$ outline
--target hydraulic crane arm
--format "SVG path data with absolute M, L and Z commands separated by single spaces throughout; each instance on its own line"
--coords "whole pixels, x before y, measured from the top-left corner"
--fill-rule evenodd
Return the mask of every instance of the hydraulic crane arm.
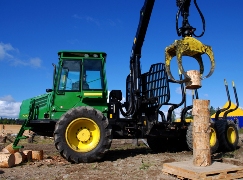
M 140 11 L 140 17 L 139 22 L 136 33 L 133 43 L 132 48 L 130 59 L 130 75 L 128 76 L 130 84 L 129 91 L 130 96 L 128 104 L 129 105 L 125 113 L 121 107 L 120 109 L 123 116 L 132 116 L 137 113 L 140 107 L 141 103 L 141 91 L 140 87 L 141 83 L 141 68 L 140 61 L 142 48 L 146 34 L 150 19 L 155 1 L 156 0 L 145 0 L 144 4 Z M 179 8 L 176 18 L 176 26 L 178 35 L 184 37 L 195 35 L 194 32 L 196 29 L 191 26 L 188 21 L 189 11 L 191 0 L 177 0 L 176 3 Z M 183 18 L 182 27 L 178 29 L 178 17 L 180 13 Z M 197 5 L 196 0 L 194 0 L 194 4 L 195 4 L 199 12 L 203 22 L 204 27 L 205 29 L 205 24 L 203 16 L 200 10 Z M 166 66 L 168 70 L 167 72 L 170 72 L 167 66 L 171 63 L 169 61 Z M 186 74 L 182 71 L 184 76 Z M 203 35 L 204 31 L 203 33 L 200 35 Z
M 129 103 L 129 107 L 126 113 L 122 110 L 122 114 L 126 116 L 132 115 L 137 111 L 139 94 L 140 93 L 139 86 L 141 73 L 140 60 L 141 55 L 141 51 L 145 37 L 147 30 L 147 29 L 152 12 L 155 0 L 145 0 L 144 4 L 140 11 L 140 18 L 135 38 L 133 44 L 130 59 L 130 73 L 131 83 L 130 94 L 132 94 L 132 98 L 131 98 Z
M 145 37 L 147 29 L 151 15 L 155 0 L 145 0 L 145 2 L 141 10 L 140 11 L 140 18 L 136 34 L 136 36 L 135 36 L 132 48 L 131 61 L 134 60 L 136 55 L 141 55 L 141 51 Z

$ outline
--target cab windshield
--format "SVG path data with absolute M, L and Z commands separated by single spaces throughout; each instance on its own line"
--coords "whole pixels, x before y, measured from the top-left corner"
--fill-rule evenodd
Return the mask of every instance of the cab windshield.
M 80 89 L 87 90 L 102 90 L 103 88 L 103 83 L 104 85 L 103 79 L 102 62 L 101 60 L 85 59 L 84 58 L 83 62 L 75 60 L 63 60 L 62 67 L 59 80 L 58 86 L 58 90 L 61 91 L 80 91 Z

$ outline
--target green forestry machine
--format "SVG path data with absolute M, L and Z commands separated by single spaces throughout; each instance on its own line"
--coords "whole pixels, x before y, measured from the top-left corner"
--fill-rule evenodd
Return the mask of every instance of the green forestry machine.
M 113 139 L 131 139 L 146 138 L 150 148 L 155 151 L 167 151 L 171 145 L 177 145 L 182 148 L 185 145 L 192 149 L 192 126 L 190 122 L 186 122 L 185 117 L 187 112 L 192 109 L 192 105 L 186 106 L 186 100 L 185 85 L 183 79 L 184 75 L 179 73 L 180 82 L 175 81 L 168 76 L 168 72 L 165 63 L 161 63 L 152 64 L 148 72 L 141 74 L 140 63 L 141 51 L 155 0 L 145 0 L 144 4 L 140 12 L 140 18 L 135 38 L 133 43 L 130 61 L 130 72 L 126 79 L 126 102 L 122 102 L 123 96 L 121 90 L 113 90 L 108 93 L 106 71 L 105 72 L 106 58 L 107 54 L 104 52 L 62 51 L 58 52 L 59 61 L 58 65 L 54 65 L 53 80 L 53 85 L 52 89 L 47 89 L 46 94 L 34 97 L 23 101 L 20 108 L 19 119 L 23 124 L 13 144 L 13 148 L 23 148 L 23 146 L 18 146 L 19 140 L 26 138 L 23 134 L 24 131 L 29 129 L 39 135 L 54 137 L 55 147 L 64 158 L 71 162 L 77 163 L 86 162 L 93 162 L 101 159 L 109 149 Z M 227 120 L 227 113 L 234 110 L 229 109 L 220 109 L 217 113 L 215 121 L 211 123 L 211 131 L 210 142 L 212 153 L 218 149 L 230 151 L 236 149 L 238 142 L 238 132 L 235 124 Z M 195 28 L 191 27 L 188 22 L 190 0 L 177 0 L 177 4 L 179 8 L 177 15 L 181 13 L 183 20 L 183 26 L 177 29 L 179 36 L 185 37 L 194 35 Z M 170 102 L 170 83 L 178 83 L 181 87 L 182 93 L 182 97 L 179 103 L 174 103 Z M 181 120 L 178 122 L 172 120 L 173 111 L 184 104 L 181 113 Z M 167 105 L 169 108 L 166 116 L 160 108 Z M 226 114 L 222 120 L 218 120 L 218 114 L 224 111 Z M 231 103 L 227 83 L 226 88 L 229 102 Z M 238 105 L 238 99 L 234 85 L 234 90 Z M 198 94 L 195 90 L 195 98 L 198 98 Z M 199 11 L 204 23 L 204 21 L 201 11 Z

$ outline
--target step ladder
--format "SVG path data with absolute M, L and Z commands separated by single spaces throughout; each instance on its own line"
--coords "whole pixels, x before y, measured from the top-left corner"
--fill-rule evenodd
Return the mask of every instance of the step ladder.
M 34 119 L 35 105 L 35 99 L 32 99 L 30 102 L 29 110 L 29 114 L 27 119 L 24 120 L 24 122 L 21 127 L 13 143 L 13 149 L 17 149 L 24 148 L 24 146 L 18 146 L 18 144 L 21 139 L 25 139 L 29 137 L 27 136 L 23 136 L 24 131 L 26 130 L 30 130 L 31 128 L 32 127 L 28 127 L 28 125 L 30 121 L 30 120 Z

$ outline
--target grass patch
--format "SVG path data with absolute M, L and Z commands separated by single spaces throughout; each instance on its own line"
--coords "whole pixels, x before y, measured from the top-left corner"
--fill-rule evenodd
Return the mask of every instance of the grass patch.
M 92 163 L 91 165 L 91 169 L 94 170 L 98 170 L 98 163 Z
M 30 144 L 50 144 L 54 143 L 54 140 L 52 138 L 40 136 L 35 136 L 33 140 L 33 143 Z M 21 139 L 18 144 L 18 145 L 22 145 L 29 144 L 28 139 L 28 138 L 24 139 Z M 15 141 L 15 137 L 10 137 L 7 139 L 7 143 L 9 141 L 11 143 L 13 143 Z
M 228 152 L 223 154 L 223 158 L 235 158 L 236 151 L 231 151 L 233 152 Z
M 143 162 L 143 161 L 142 159 L 142 163 L 140 167 L 138 168 L 141 170 L 145 170 L 149 168 L 150 166 L 150 164 L 148 163 Z

